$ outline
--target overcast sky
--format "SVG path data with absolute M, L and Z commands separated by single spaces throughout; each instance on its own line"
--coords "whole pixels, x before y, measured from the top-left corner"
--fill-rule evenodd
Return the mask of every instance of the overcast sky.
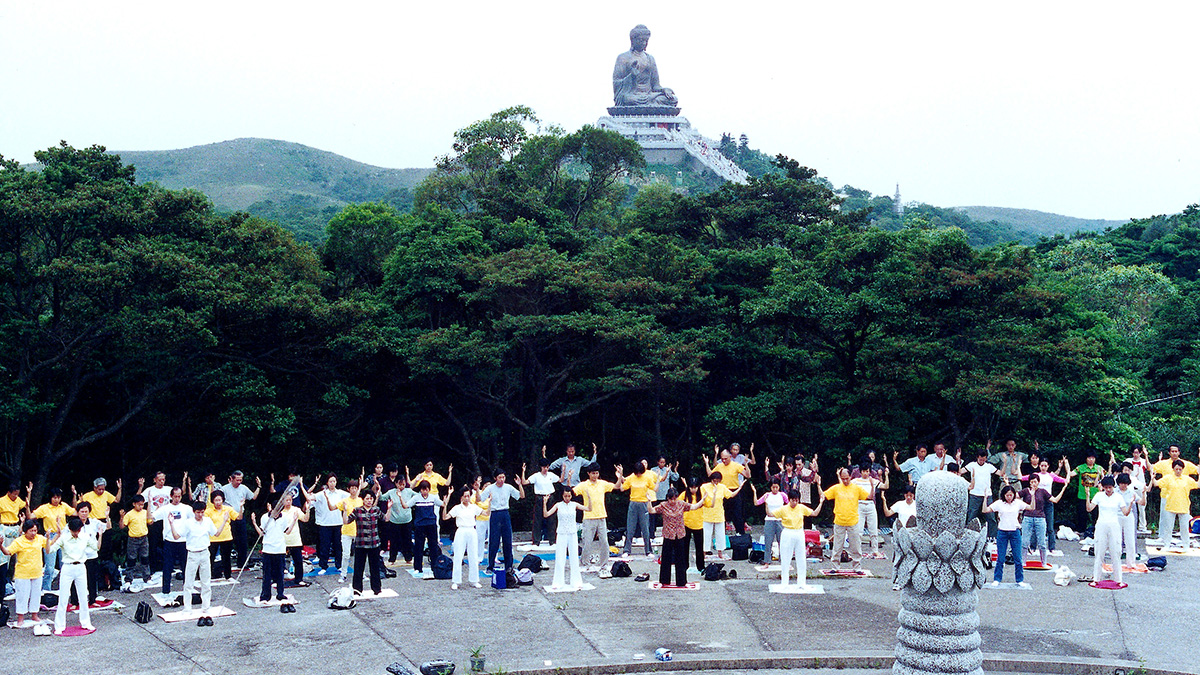
M 60 140 L 121 150 L 173 149 L 250 136 L 294 141 L 383 167 L 426 167 L 449 149 L 453 131 L 512 104 L 530 105 L 544 121 L 573 129 L 596 121 L 612 103 L 611 72 L 616 55 L 628 49 L 628 32 L 637 22 L 648 25 L 663 84 L 678 94 L 685 117 L 706 136 L 746 133 L 754 148 L 791 156 L 833 181 L 891 195 L 899 182 L 904 200 L 943 205 L 988 205 L 1039 209 L 1078 217 L 1118 219 L 1176 212 L 1200 200 L 1200 54 L 1195 37 L 1200 2 L 1147 3 L 805 2 L 522 2 L 269 3 L 265 2 L 54 2 L 0 2 L 0 154 L 23 161 Z

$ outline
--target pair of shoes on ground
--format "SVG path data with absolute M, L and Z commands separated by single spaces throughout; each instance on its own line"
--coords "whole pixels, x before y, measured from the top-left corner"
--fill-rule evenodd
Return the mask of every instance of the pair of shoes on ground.
M 212 617 L 203 616 L 198 619 L 197 624 L 198 627 L 213 626 L 214 624 Z
M 280 612 L 285 614 L 290 613 L 296 613 L 295 605 L 290 603 L 280 604 Z
M 482 588 L 482 587 L 481 583 L 475 582 L 472 584 L 474 588 Z M 452 584 L 451 587 L 452 590 L 456 590 L 459 588 L 459 584 Z

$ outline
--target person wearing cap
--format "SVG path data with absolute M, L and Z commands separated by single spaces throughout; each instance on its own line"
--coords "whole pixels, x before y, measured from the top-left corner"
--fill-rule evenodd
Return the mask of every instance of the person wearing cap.
M 564 456 L 554 460 L 548 467 L 550 472 L 560 472 L 562 476 L 562 485 L 573 488 L 581 482 L 583 474 L 586 473 L 586 467 L 596 463 L 598 452 L 597 445 L 593 443 L 593 455 L 589 460 L 577 454 L 575 444 L 567 444 Z M 545 448 L 543 445 L 542 452 L 543 459 L 545 456 Z
M 607 522 L 607 513 L 605 505 L 606 494 L 621 486 L 625 482 L 621 465 L 616 466 L 616 483 L 600 480 L 600 466 L 594 463 L 586 466 L 588 479 L 573 487 L 573 494 L 583 496 L 583 504 L 588 508 L 583 517 L 582 530 L 582 558 L 588 562 L 588 570 L 599 570 L 603 573 L 607 572 L 609 549 Z M 593 552 L 597 546 L 599 551 Z
M 107 481 L 102 476 L 94 480 L 94 489 L 81 496 L 76 495 L 74 486 L 71 486 L 72 492 L 76 497 L 71 505 L 77 507 L 80 501 L 88 502 L 91 506 L 91 517 L 99 521 L 103 521 L 106 526 L 101 535 L 99 550 L 99 560 L 108 560 L 112 558 L 112 524 L 109 519 L 111 504 L 121 501 L 122 491 L 122 481 L 119 477 L 116 481 L 117 490 L 115 495 L 106 491 Z
M 217 524 L 205 517 L 206 502 L 197 501 L 192 506 L 193 514 L 191 518 L 175 518 L 172 514 L 168 516 L 167 527 L 175 537 L 179 537 L 184 540 L 187 552 L 187 558 L 184 577 L 184 607 L 186 612 L 192 612 L 192 591 L 195 582 L 199 581 L 201 600 L 201 613 L 210 609 L 211 601 L 211 578 L 210 545 L 211 538 L 227 527 L 230 517 L 228 511 L 223 515 L 221 523 Z

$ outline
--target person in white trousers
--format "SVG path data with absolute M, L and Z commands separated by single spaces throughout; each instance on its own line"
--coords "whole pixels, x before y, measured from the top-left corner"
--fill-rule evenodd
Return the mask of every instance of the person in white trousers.
M 1137 511 L 1144 509 L 1145 501 L 1144 493 L 1133 486 L 1132 477 L 1129 473 L 1121 473 L 1116 476 L 1117 488 L 1114 493 L 1121 497 L 1124 503 L 1131 506 L 1131 513 L 1127 515 L 1120 515 L 1118 519 L 1121 527 L 1123 550 L 1128 564 L 1132 566 L 1137 559 L 1136 543 Z
M 62 550 L 62 566 L 60 576 L 58 595 L 59 599 L 55 614 L 55 632 L 59 634 L 65 632 L 67 607 L 73 583 L 78 598 L 87 598 L 87 577 L 85 564 L 89 553 L 98 553 L 98 547 L 94 538 L 81 535 L 83 524 L 79 518 L 73 516 L 66 524 L 69 534 L 58 538 L 50 545 L 50 553 Z M 80 624 L 83 629 L 94 630 L 90 617 L 90 608 L 85 601 L 79 608 Z
M 192 591 L 195 582 L 199 580 L 201 600 L 201 612 L 207 612 L 211 605 L 211 567 L 209 549 L 210 538 L 223 530 L 231 517 L 227 512 L 219 526 L 204 516 L 205 502 L 198 501 L 193 504 L 194 519 L 177 519 L 172 516 L 168 520 L 168 527 L 175 538 L 183 537 L 187 551 L 187 558 L 185 567 L 183 596 L 185 612 L 191 613 L 192 609 Z
M 789 504 L 774 511 L 769 514 L 780 519 L 784 527 L 780 539 L 780 557 L 782 586 L 788 585 L 793 556 L 796 558 L 797 582 L 801 587 L 807 586 L 807 552 L 804 523 L 804 517 L 816 517 L 822 509 L 825 499 L 823 494 L 820 495 L 820 501 L 815 509 L 810 509 L 805 505 L 801 504 L 799 491 L 794 489 L 788 492 Z
M 543 515 L 546 519 L 556 515 L 557 523 L 555 549 L 555 561 L 553 581 L 549 588 L 555 590 L 565 588 L 565 569 L 569 559 L 571 567 L 571 582 L 569 588 L 578 589 L 583 585 L 579 557 L 579 550 L 577 513 L 590 511 L 590 507 L 573 501 L 573 491 L 569 488 L 561 491 L 561 501 L 549 507 L 550 495 L 543 497 Z
M 442 520 L 455 519 L 456 529 L 452 545 L 453 551 L 452 590 L 457 590 L 462 582 L 462 565 L 465 553 L 468 564 L 468 581 L 476 588 L 481 588 L 479 577 L 480 550 L 476 530 L 477 517 L 483 512 L 482 508 L 474 503 L 474 496 L 469 486 L 464 486 L 460 499 L 460 503 L 447 510 L 454 488 L 449 488 L 446 499 L 443 503 Z
M 1122 584 L 1122 573 L 1120 556 L 1121 548 L 1121 526 L 1119 520 L 1120 515 L 1129 516 L 1131 512 L 1131 503 L 1126 503 L 1120 496 L 1115 494 L 1115 482 L 1112 476 L 1106 476 L 1101 481 L 1101 491 L 1096 493 L 1086 504 L 1087 511 L 1099 510 L 1094 533 L 1095 560 L 1093 570 L 1093 578 L 1097 581 L 1102 579 L 1105 554 L 1111 556 L 1112 580 Z

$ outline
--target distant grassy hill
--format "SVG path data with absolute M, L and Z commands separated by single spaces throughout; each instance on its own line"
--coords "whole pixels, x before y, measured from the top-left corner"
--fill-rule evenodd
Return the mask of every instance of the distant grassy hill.
M 1109 227 L 1118 227 L 1128 222 L 1127 220 L 1091 220 L 1026 209 L 980 206 L 952 207 L 966 213 L 973 221 L 994 221 L 1010 225 L 1017 230 L 1024 230 L 1038 236 L 1051 237 L 1058 234 L 1069 235 L 1079 231 L 1101 231 Z
M 325 225 L 330 217 L 348 203 L 387 201 L 403 209 L 411 203 L 411 189 L 428 175 L 432 169 L 388 169 L 360 163 L 333 153 L 294 143 L 268 139 L 245 138 L 183 149 L 159 151 L 112 151 L 137 168 L 138 182 L 156 182 L 168 188 L 191 188 L 206 193 L 220 211 L 243 211 L 276 221 L 297 233 L 300 239 L 315 242 L 323 240 Z

